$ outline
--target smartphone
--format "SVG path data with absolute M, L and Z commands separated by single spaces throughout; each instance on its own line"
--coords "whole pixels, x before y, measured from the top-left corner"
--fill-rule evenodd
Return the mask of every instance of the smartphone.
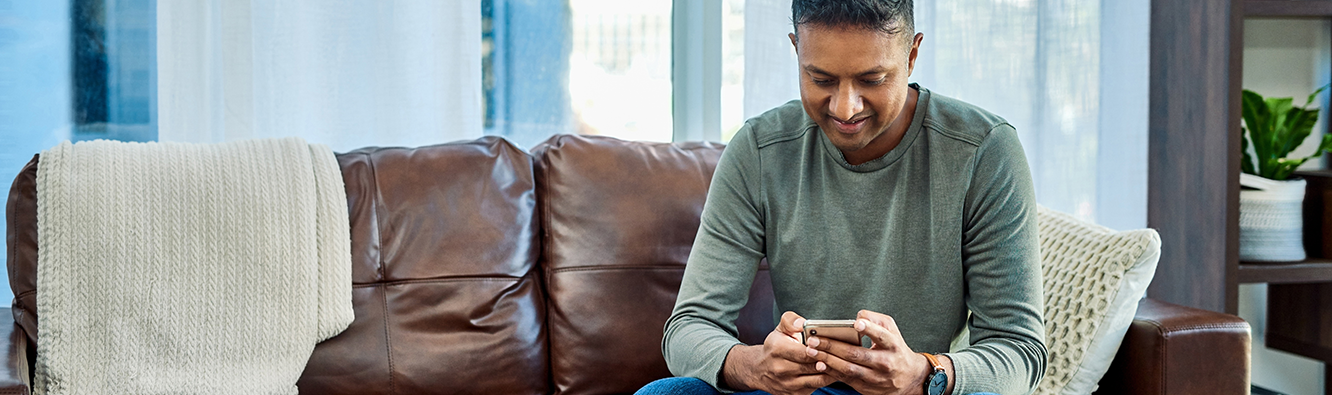
M 808 320 L 806 319 L 802 332 L 802 345 L 810 336 L 817 336 L 823 338 L 833 339 L 855 345 L 863 345 L 860 335 L 854 327 L 855 320 Z

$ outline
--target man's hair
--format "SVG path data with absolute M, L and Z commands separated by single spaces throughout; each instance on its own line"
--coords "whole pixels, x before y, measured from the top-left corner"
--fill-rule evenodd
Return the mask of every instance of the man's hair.
M 792 21 L 794 30 L 798 32 L 800 26 L 809 24 L 833 27 L 854 27 L 880 31 L 892 35 L 902 34 L 906 40 L 911 40 L 914 34 L 913 0 L 792 0 Z

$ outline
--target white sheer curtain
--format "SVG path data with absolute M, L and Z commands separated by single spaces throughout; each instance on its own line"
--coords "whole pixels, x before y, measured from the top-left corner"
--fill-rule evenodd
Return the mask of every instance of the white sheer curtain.
M 1041 204 L 1117 229 L 1146 227 L 1147 139 L 1147 113 L 1150 0 L 916 0 L 915 7 L 916 29 L 925 36 L 912 80 L 938 93 L 970 102 L 1006 118 L 1017 128 L 1027 153 Z M 745 116 L 749 117 L 798 96 L 795 58 L 785 34 L 790 32 L 790 0 L 748 0 L 745 5 Z
M 327 145 L 340 152 L 366 146 L 419 146 L 481 136 L 480 6 L 478 1 L 385 0 L 289 1 L 203 0 L 199 1 L 158 1 L 159 141 L 214 142 L 266 137 L 296 136 Z

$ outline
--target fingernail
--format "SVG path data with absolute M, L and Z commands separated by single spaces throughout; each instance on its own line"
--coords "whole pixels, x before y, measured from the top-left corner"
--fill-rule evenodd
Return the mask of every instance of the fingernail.
M 816 370 L 821 371 L 821 372 L 826 370 L 826 364 L 825 364 L 822 362 L 817 362 L 816 365 Z
M 855 326 L 856 330 L 861 331 L 865 330 L 866 325 L 864 320 L 857 320 L 855 324 Z
M 798 318 L 793 322 L 796 327 L 799 328 L 803 327 L 805 319 L 802 318 Z
M 813 347 L 815 347 L 819 345 L 819 338 L 815 337 L 810 337 L 807 341 L 808 346 Z
M 818 351 L 812 348 L 808 348 L 807 346 L 806 352 L 809 356 L 813 357 L 816 356 Z

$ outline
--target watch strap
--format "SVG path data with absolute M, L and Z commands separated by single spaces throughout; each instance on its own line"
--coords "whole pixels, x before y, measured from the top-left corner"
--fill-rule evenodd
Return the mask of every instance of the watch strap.
M 932 354 L 921 352 L 920 354 L 926 358 L 931 366 L 931 371 L 928 375 L 924 384 L 923 393 L 927 395 L 943 395 L 946 390 L 948 379 L 945 368 L 941 364 L 936 356 Z
M 918 353 L 926 357 L 930 364 L 932 370 L 936 371 L 940 371 L 944 370 L 942 365 L 937 358 L 937 357 L 932 354 L 921 352 Z

